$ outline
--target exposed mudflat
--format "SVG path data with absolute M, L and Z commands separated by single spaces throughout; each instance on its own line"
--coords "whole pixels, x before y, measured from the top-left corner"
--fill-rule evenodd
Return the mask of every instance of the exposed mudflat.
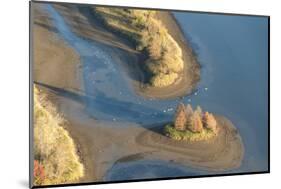
M 170 99 L 187 95 L 191 93 L 200 79 L 200 66 L 194 53 L 185 38 L 179 26 L 172 15 L 168 12 L 160 12 L 157 16 L 159 19 L 167 29 L 169 33 L 177 42 L 181 48 L 183 53 L 184 67 L 183 71 L 178 80 L 172 85 L 160 88 L 148 86 L 144 82 L 144 74 L 140 65 L 144 63 L 143 55 L 140 52 L 136 51 L 132 45 L 125 39 L 120 37 L 103 27 L 91 12 L 90 7 L 76 7 L 69 5 L 55 5 L 56 9 L 63 15 L 67 22 L 73 29 L 76 34 L 85 39 L 97 41 L 110 47 L 107 51 L 116 52 L 117 48 L 127 53 L 122 55 L 126 57 L 119 62 L 127 72 L 127 73 L 131 78 L 130 82 L 134 86 L 136 93 L 147 98 L 164 99 Z
M 34 36 L 35 55 L 34 60 L 34 80 L 43 91 L 48 94 L 48 98 L 54 102 L 59 110 L 68 121 L 67 129 L 75 141 L 81 158 L 85 168 L 85 176 L 80 182 L 86 182 L 101 181 L 106 173 L 115 162 L 123 162 L 141 159 L 166 160 L 189 166 L 210 170 L 226 170 L 238 167 L 241 163 L 244 151 L 240 136 L 229 120 L 221 116 L 216 116 L 221 129 L 219 136 L 212 140 L 206 142 L 186 143 L 174 141 L 162 135 L 157 132 L 160 123 L 155 124 L 156 131 L 154 127 L 128 121 L 105 121 L 98 120 L 89 115 L 86 109 L 87 102 L 85 95 L 83 82 L 81 78 L 83 74 L 79 54 L 59 37 L 57 29 L 52 23 L 50 15 L 38 6 L 35 13 Z M 109 54 L 117 49 L 129 53 L 132 60 L 138 60 L 138 52 L 133 51 L 130 46 L 114 36 L 106 32 L 92 21 L 86 19 L 85 15 L 82 16 L 80 11 L 72 8 L 72 12 L 66 7 L 56 7 L 71 27 L 89 40 L 96 40 L 103 44 L 111 45 L 112 51 L 107 51 Z M 169 95 L 168 91 L 155 94 L 152 91 L 148 93 L 144 92 L 143 94 L 148 96 L 152 95 L 158 98 L 169 98 L 187 92 L 174 93 Z M 132 68 L 123 68 L 131 75 L 135 75 L 137 68 L 132 72 Z M 136 87 L 138 81 L 131 80 Z M 129 64 L 119 61 L 121 65 Z M 131 63 L 137 64 L 137 61 Z M 160 96 L 165 94 L 169 96 Z M 169 89 L 173 91 L 176 89 Z
M 146 131 L 139 135 L 136 140 L 139 144 L 157 149 L 162 149 L 162 155 L 158 154 L 163 159 L 169 160 L 169 157 L 173 157 L 174 162 L 185 163 L 194 166 L 199 167 L 210 170 L 227 170 L 240 167 L 244 152 L 244 149 L 241 138 L 232 123 L 226 118 L 222 116 L 217 115 L 216 119 L 218 123 L 219 131 L 218 136 L 206 141 L 194 142 L 176 141 L 167 137 L 163 135 L 163 125 L 155 128 L 154 132 L 153 131 Z

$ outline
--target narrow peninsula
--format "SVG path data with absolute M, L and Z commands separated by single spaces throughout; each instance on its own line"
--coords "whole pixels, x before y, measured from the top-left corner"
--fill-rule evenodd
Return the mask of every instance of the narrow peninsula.
M 142 81 L 143 91 L 150 89 L 165 90 L 165 88 L 178 83 L 185 77 L 195 77 L 195 74 L 186 75 L 184 68 L 188 66 L 187 64 L 191 64 L 191 61 L 185 61 L 184 56 L 182 51 L 187 49 L 181 47 L 174 37 L 169 32 L 167 28 L 163 23 L 159 15 L 158 11 L 146 10 L 141 10 L 95 7 L 97 8 L 93 8 L 93 12 L 97 19 L 108 29 L 120 36 L 128 40 L 133 44 L 133 48 L 141 53 L 142 57 L 139 62 L 139 66 L 143 76 Z M 191 54 L 191 58 L 195 59 L 195 55 Z M 195 68 L 193 71 L 198 72 Z M 165 21 L 168 21 L 167 17 Z M 170 15 L 171 20 L 172 15 Z
M 116 58 L 121 59 L 120 63 L 131 77 L 131 82 L 139 95 L 149 98 L 160 99 L 170 99 L 190 94 L 197 84 L 200 79 L 200 66 L 194 52 L 185 37 L 180 27 L 177 23 L 172 13 L 163 11 L 144 10 L 136 9 L 126 9 L 103 7 L 82 7 L 75 9 L 71 6 L 63 6 L 55 5 L 56 9 L 65 17 L 68 24 L 73 26 L 73 31 L 83 38 L 93 41 L 98 41 L 110 48 L 106 51 L 114 50 L 116 54 Z M 65 13 L 68 11 L 75 13 L 70 15 Z M 83 24 L 90 21 L 90 25 Z
M 145 81 L 151 86 L 160 88 L 169 86 L 179 79 L 183 71 L 184 63 L 183 64 L 182 50 L 160 21 L 155 17 L 156 11 L 141 10 L 110 8 L 104 8 L 98 7 L 94 8 L 94 12 L 104 25 L 115 32 L 131 41 L 137 51 L 142 51 L 145 56 L 145 60 L 142 65 L 145 77 Z
M 173 121 L 168 123 L 159 123 L 152 126 L 150 130 L 144 132 L 138 135 L 136 141 L 143 146 L 161 150 L 154 154 L 157 158 L 161 157 L 162 160 L 165 160 L 189 165 L 211 171 L 216 171 L 229 170 L 240 166 L 244 155 L 244 148 L 243 143 L 238 131 L 231 122 L 225 116 L 217 115 L 207 112 L 203 112 L 199 105 L 194 111 L 191 105 L 185 105 L 181 102 L 177 108 Z

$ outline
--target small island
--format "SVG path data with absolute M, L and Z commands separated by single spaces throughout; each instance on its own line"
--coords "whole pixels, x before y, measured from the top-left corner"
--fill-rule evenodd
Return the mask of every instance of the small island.
M 189 103 L 186 107 L 183 103 L 180 103 L 177 108 L 175 115 L 174 122 L 171 124 L 167 124 L 164 129 L 164 131 L 165 135 L 171 138 L 176 140 L 193 141 L 198 141 L 207 140 L 212 138 L 218 135 L 219 129 L 217 122 L 215 118 L 212 113 L 207 112 L 203 112 L 200 106 L 197 106 L 196 110 L 193 110 L 191 105 Z

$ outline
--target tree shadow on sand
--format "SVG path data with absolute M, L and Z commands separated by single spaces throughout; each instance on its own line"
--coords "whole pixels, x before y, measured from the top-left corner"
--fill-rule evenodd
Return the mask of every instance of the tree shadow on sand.
M 122 38 L 110 31 L 105 30 L 101 24 L 91 10 L 91 7 L 87 6 L 79 5 L 54 5 L 53 7 L 59 12 L 71 29 L 74 34 L 80 38 L 87 41 L 92 42 L 98 45 L 106 51 L 111 53 L 115 58 L 116 62 L 120 64 L 126 71 L 130 79 L 138 84 L 142 85 L 145 81 L 144 80 L 145 77 L 142 70 L 141 65 L 145 61 L 146 57 L 141 53 L 135 50 L 132 45 L 126 38 L 122 37 Z M 58 32 L 56 28 L 52 26 L 36 22 L 36 25 L 57 33 Z
M 121 101 L 119 99 L 111 98 L 107 96 L 103 93 L 99 91 L 95 91 L 94 95 L 86 95 L 84 91 L 72 91 L 42 83 L 34 81 L 34 83 L 41 87 L 43 87 L 49 90 L 55 94 L 72 100 L 82 104 L 86 105 L 87 109 L 95 114 L 97 109 L 99 116 L 100 117 L 96 119 L 105 120 L 112 120 L 112 118 L 116 118 L 116 120 L 127 121 L 137 123 L 141 125 L 145 128 L 150 128 L 160 124 L 158 123 L 154 124 L 153 119 L 154 121 L 155 117 L 150 117 L 157 111 L 157 119 L 162 120 L 167 119 L 167 115 L 158 111 L 155 109 L 136 103 Z M 157 129 L 152 131 L 157 132 Z

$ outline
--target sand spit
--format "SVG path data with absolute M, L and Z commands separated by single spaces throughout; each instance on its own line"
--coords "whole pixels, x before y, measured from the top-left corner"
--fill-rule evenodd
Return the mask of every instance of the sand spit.
M 157 155 L 163 160 L 167 160 L 183 164 L 190 165 L 193 167 L 197 167 L 211 171 L 218 171 L 234 169 L 239 167 L 243 158 L 244 153 L 244 149 L 243 144 L 238 132 L 230 121 L 225 117 L 216 115 L 216 119 L 218 123 L 219 131 L 218 136 L 207 141 L 196 142 L 176 141 L 167 137 L 163 135 L 163 126 L 155 127 L 154 131 L 146 131 L 140 134 L 136 139 L 137 143 L 141 145 L 157 149 L 157 148 L 161 149 L 161 153 Z
M 222 128 L 219 136 L 215 139 L 207 142 L 189 143 L 182 143 L 174 141 L 160 134 L 158 129 L 161 124 L 155 124 L 155 129 L 148 129 L 143 126 L 134 123 L 120 122 L 101 122 L 89 116 L 85 109 L 85 105 L 79 96 L 83 88 L 81 80 L 81 74 L 79 57 L 73 49 L 67 46 L 57 34 L 56 29 L 50 23 L 50 19 L 47 13 L 41 10 L 39 4 L 35 6 L 34 35 L 34 80 L 38 85 L 39 88 L 48 94 L 48 99 L 51 100 L 69 123 L 66 128 L 75 142 L 79 153 L 85 168 L 85 177 L 80 180 L 84 182 L 102 181 L 105 174 L 112 166 L 114 163 L 122 161 L 124 162 L 139 159 L 149 159 L 173 161 L 184 165 L 191 166 L 214 171 L 232 169 L 238 167 L 241 163 L 244 151 L 241 139 L 229 120 L 221 116 L 215 116 Z M 137 52 L 133 52 L 127 45 L 108 32 L 104 32 L 97 27 L 85 17 L 77 10 L 71 10 L 62 6 L 60 11 L 69 22 L 74 22 L 70 25 L 78 31 L 85 32 L 84 36 L 88 35 L 91 39 L 107 43 L 124 52 L 129 53 L 133 57 L 138 58 Z M 177 96 L 174 94 L 167 97 Z
M 175 141 L 161 134 L 164 124 L 157 124 L 149 129 L 137 124 L 124 122 L 109 122 L 99 121 L 85 115 L 84 105 L 73 100 L 64 97 L 56 96 L 55 100 L 60 108 L 60 111 L 65 113 L 66 117 L 70 124 L 68 128 L 72 137 L 76 142 L 86 170 L 86 175 L 80 182 L 102 181 L 105 174 L 115 163 L 121 162 L 127 162 L 141 159 L 150 160 L 163 160 L 209 171 L 221 171 L 230 170 L 239 167 L 243 159 L 244 149 L 241 139 L 237 131 L 229 120 L 221 116 L 216 116 L 220 129 L 218 137 L 208 141 L 202 142 L 195 142 L 191 143 Z M 54 91 L 49 90 L 51 97 Z
M 200 79 L 200 66 L 191 48 L 188 44 L 179 26 L 170 12 L 159 12 L 157 17 L 158 17 L 167 29 L 169 33 L 177 42 L 182 49 L 184 62 L 184 69 L 182 74 L 174 84 L 166 87 L 160 88 L 150 87 L 144 84 L 144 79 L 143 72 L 140 66 L 144 61 L 144 55 L 134 49 L 131 43 L 126 39 L 120 37 L 103 27 L 91 12 L 90 7 L 78 7 L 70 5 L 55 5 L 55 7 L 64 17 L 66 21 L 73 29 L 76 34 L 86 39 L 96 41 L 111 47 L 112 53 L 116 53 L 122 61 L 120 63 L 127 72 L 131 79 L 131 82 L 134 87 L 136 92 L 140 95 L 148 98 L 163 99 L 169 99 L 186 95 L 191 93 Z M 121 57 L 128 57 L 125 59 Z
M 83 163 L 86 169 L 85 176 L 80 182 L 102 181 L 106 173 L 115 163 L 122 162 L 128 162 L 141 159 L 150 160 L 162 160 L 209 171 L 221 171 L 230 170 L 239 167 L 243 159 L 244 149 L 241 139 L 237 131 L 229 120 L 221 116 L 216 116 L 220 129 L 218 137 L 208 141 L 202 142 L 183 142 L 175 141 L 163 135 L 162 133 L 164 123 L 160 123 L 150 127 L 151 129 L 144 128 L 142 125 L 124 122 L 109 122 L 99 121 L 86 115 L 84 105 L 74 100 L 57 94 L 55 90 L 42 87 L 49 95 L 48 95 L 58 106 L 60 111 L 63 112 L 66 118 L 70 124 L 67 128 L 77 145 Z
M 182 74 L 176 82 L 172 85 L 161 89 L 153 87 L 145 87 L 141 86 L 137 92 L 141 95 L 150 98 L 164 99 L 168 99 L 177 97 L 184 96 L 191 93 L 196 86 L 200 79 L 200 66 L 198 62 L 197 63 L 197 58 L 184 36 L 183 32 L 173 16 L 170 12 L 165 11 L 157 12 L 157 17 L 163 24 L 167 28 L 168 32 L 175 40 L 178 43 L 182 50 L 183 54 L 184 65 L 184 69 Z

